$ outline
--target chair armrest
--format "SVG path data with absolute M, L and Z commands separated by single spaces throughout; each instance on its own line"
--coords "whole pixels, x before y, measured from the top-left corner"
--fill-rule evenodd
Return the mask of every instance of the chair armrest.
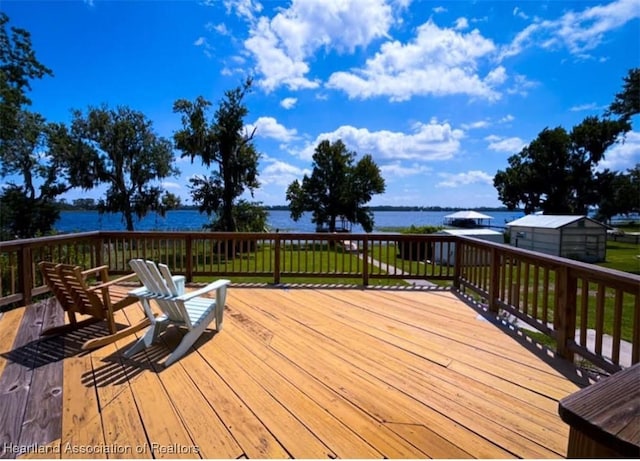
M 85 270 L 81 272 L 82 276 L 86 278 L 86 276 L 96 273 L 97 273 L 103 270 L 108 270 L 109 266 L 105 265 L 101 265 L 101 266 L 96 267 Z
M 138 297 L 142 297 L 149 293 L 148 289 L 144 286 L 127 292 L 128 297 L 129 296 Z
M 101 283 L 97 285 L 93 285 L 87 290 L 91 291 L 94 291 L 99 289 L 106 288 L 110 286 L 133 278 L 137 275 L 133 273 L 110 281 L 109 282 Z
M 230 280 L 220 279 L 200 289 L 185 294 L 177 297 L 176 299 L 182 301 L 187 301 L 193 298 L 212 291 L 222 287 L 224 287 L 230 284 Z

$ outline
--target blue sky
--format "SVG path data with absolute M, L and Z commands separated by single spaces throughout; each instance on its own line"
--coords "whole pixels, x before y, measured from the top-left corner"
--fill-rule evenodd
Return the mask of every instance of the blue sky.
M 254 77 L 254 91 L 245 99 L 250 112 L 245 122 L 256 129 L 255 145 L 261 153 L 260 186 L 254 198 L 268 205 L 284 204 L 286 186 L 310 171 L 312 150 L 323 139 L 339 139 L 360 155 L 372 154 L 386 181 L 387 193 L 374 197 L 371 204 L 469 207 L 501 205 L 492 183 L 495 173 L 546 127 L 563 126 L 568 129 L 590 115 L 601 115 L 620 88 L 629 68 L 640 66 L 640 0 L 594 1 L 528 1 L 304 0 L 291 2 L 262 0 L 146 1 L 0 1 L 0 9 L 9 15 L 10 25 L 29 29 L 38 59 L 54 71 L 54 76 L 33 83 L 32 108 L 51 121 L 70 122 L 70 110 L 100 105 L 127 105 L 148 115 L 158 134 L 170 138 L 180 127 L 180 117 L 172 112 L 173 102 L 180 98 L 193 99 L 201 95 L 217 104 L 226 90 L 238 86 L 248 74 Z M 625 142 L 610 149 L 602 166 L 623 171 L 640 161 L 640 121 L 637 116 Z M 175 153 L 181 177 L 168 180 L 164 185 L 189 203 L 188 178 L 204 169 Z M 104 188 L 87 192 L 74 190 L 65 198 L 100 197 Z

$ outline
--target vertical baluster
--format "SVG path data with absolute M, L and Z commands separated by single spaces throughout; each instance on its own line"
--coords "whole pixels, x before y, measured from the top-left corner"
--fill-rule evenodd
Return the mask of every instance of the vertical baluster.
M 597 289 L 596 300 L 596 324 L 595 329 L 596 329 L 595 352 L 598 355 L 602 355 L 602 350 L 604 327 L 604 320 L 605 302 L 606 288 L 603 283 L 598 283 Z
M 614 311 L 612 341 L 613 341 L 612 348 L 612 359 L 613 363 L 618 364 L 620 363 L 620 351 L 622 320 L 623 292 L 619 288 L 615 288 Z
M 633 308 L 633 321 L 632 346 L 632 359 L 631 363 L 634 364 L 640 362 L 640 295 L 637 290 L 634 293 L 635 302 Z
M 525 261 L 524 280 L 523 278 L 524 283 L 523 296 L 523 312 L 528 315 L 529 313 L 528 303 L 529 301 L 530 276 L 530 263 Z
M 539 298 L 538 300 L 539 280 L 539 265 L 536 263 L 534 263 L 533 280 L 532 306 L 532 314 L 533 318 L 538 319 L 538 306 Z M 543 323 L 547 324 L 546 323 L 546 318 Z
M 543 271 L 543 307 L 542 305 L 544 323 L 549 323 L 548 312 L 549 290 L 549 270 L 546 266 Z
M 588 313 L 589 295 L 589 288 L 590 282 L 585 276 L 582 280 L 580 307 L 580 345 L 586 348 L 587 344 Z

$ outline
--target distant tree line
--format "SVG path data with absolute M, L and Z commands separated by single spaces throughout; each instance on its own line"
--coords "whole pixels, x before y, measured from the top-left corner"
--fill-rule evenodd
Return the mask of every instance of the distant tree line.
M 608 223 L 614 215 L 640 212 L 640 163 L 625 172 L 602 169 L 598 166 L 605 158 L 607 150 L 616 143 L 624 141 L 624 136 L 631 128 L 631 117 L 640 113 L 640 68 L 630 69 L 624 80 L 622 91 L 617 94 L 602 118 L 597 116 L 587 117 L 569 131 L 562 127 L 546 128 L 527 146 L 519 153 L 508 158 L 509 166 L 504 170 L 498 171 L 494 178 L 494 185 L 498 191 L 499 199 L 510 209 L 523 206 L 526 215 L 540 210 L 545 214 L 571 214 L 586 215 L 592 207 L 596 209 L 596 218 Z

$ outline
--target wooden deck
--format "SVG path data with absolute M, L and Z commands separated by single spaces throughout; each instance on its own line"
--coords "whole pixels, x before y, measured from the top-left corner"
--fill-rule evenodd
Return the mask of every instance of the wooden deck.
M 191 353 L 167 369 L 157 366 L 180 337 L 178 330 L 167 333 L 166 342 L 126 360 L 120 354 L 135 338 L 130 338 L 87 354 L 78 348 L 92 328 L 62 337 L 38 340 L 39 329 L 62 321 L 59 308 L 53 299 L 0 316 L 0 447 L 3 457 L 94 458 L 337 458 L 552 458 L 565 457 L 569 430 L 557 414 L 558 401 L 584 385 L 575 369 L 512 331 L 483 317 L 477 310 L 448 291 L 407 291 L 343 289 L 290 289 L 230 287 L 223 332 L 204 335 Z M 122 324 L 135 322 L 144 314 L 136 304 L 118 315 Z

